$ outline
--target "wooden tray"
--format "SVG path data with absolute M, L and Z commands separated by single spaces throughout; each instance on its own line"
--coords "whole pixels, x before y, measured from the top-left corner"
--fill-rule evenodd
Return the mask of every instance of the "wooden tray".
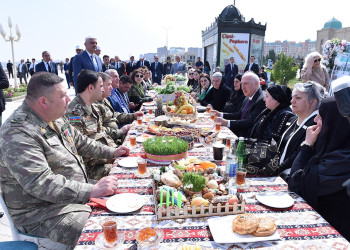
M 244 213 L 245 209 L 246 202 L 240 194 L 238 198 L 242 202 L 238 204 L 236 202 L 231 206 L 228 202 L 223 205 L 219 203 L 215 205 L 210 203 L 206 208 L 202 203 L 201 207 L 196 207 L 195 205 L 191 206 L 184 205 L 181 209 L 176 205 L 174 209 L 170 206 L 166 208 L 158 207 L 158 202 L 156 196 L 156 191 L 158 187 L 153 179 L 153 192 L 155 207 L 156 220 L 165 220 L 193 218 L 207 217 L 216 216 L 230 215 Z

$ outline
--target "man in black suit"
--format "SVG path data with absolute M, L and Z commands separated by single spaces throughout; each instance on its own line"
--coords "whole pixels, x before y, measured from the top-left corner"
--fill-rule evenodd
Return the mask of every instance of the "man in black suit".
M 259 114 L 266 108 L 264 100 L 265 96 L 264 92 L 260 88 L 260 82 L 258 76 L 252 72 L 248 72 L 243 75 L 241 83 L 243 92 L 246 97 L 245 98 L 242 104 L 242 106 L 239 112 L 231 113 L 221 113 L 217 112 L 217 117 L 215 118 L 215 122 L 221 122 L 225 126 L 229 127 L 238 137 L 246 137 L 250 135 L 250 131 L 254 124 L 254 121 Z
M 233 85 L 235 76 L 238 74 L 238 67 L 234 62 L 234 57 L 231 57 L 230 59 L 230 63 L 228 63 L 225 67 L 225 81 L 226 79 L 225 85 L 231 89 L 232 91 L 234 88 L 234 86 Z
M 159 62 L 158 63 L 159 58 L 157 54 L 156 56 L 155 54 L 154 59 L 156 61 L 151 64 L 152 78 L 153 82 L 158 83 L 158 85 L 160 85 L 163 73 L 163 64 Z
M 25 64 L 24 59 L 21 59 L 21 63 L 18 66 L 18 70 L 19 74 L 20 84 L 22 84 L 22 79 L 24 78 L 25 83 L 27 84 L 27 79 L 26 74 L 28 73 L 28 69 L 26 63 Z
M 69 72 L 70 86 L 73 86 L 74 85 L 73 80 L 73 61 L 75 56 L 73 56 L 72 58 L 71 56 L 69 67 Z M 76 51 L 76 55 L 81 54 L 79 53 L 83 52 L 83 50 L 81 46 L 78 45 L 75 47 Z
M 35 58 L 32 58 L 32 62 L 29 67 L 29 72 L 31 76 L 35 73 L 35 67 L 37 63 L 36 62 Z
M 167 61 L 164 65 L 163 70 L 163 74 L 165 75 L 170 74 L 172 66 L 171 59 L 171 58 L 169 55 L 167 58 Z
M 109 69 L 115 69 L 115 67 L 111 64 L 110 63 L 110 59 L 108 55 L 104 55 L 103 57 L 103 61 L 102 70 L 104 72 Z
M 7 67 L 8 72 L 9 76 L 9 80 L 11 78 L 11 74 L 13 79 L 13 63 L 12 65 L 11 60 L 8 60 Z
M 127 63 L 126 68 L 127 75 L 129 75 L 134 71 L 132 70 L 136 69 L 136 64 L 134 60 L 134 56 L 132 56 L 130 57 L 130 61 L 131 62 Z
M 27 67 L 28 71 L 27 70 L 26 76 L 28 79 L 29 75 L 29 70 L 31 63 L 28 58 L 27 61 L 25 63 Z
M 53 62 L 52 62 L 50 54 L 48 51 L 44 51 L 43 53 L 42 51 L 42 58 L 43 58 L 42 62 L 38 63 L 35 68 L 35 72 L 40 72 L 44 71 L 53 73 L 57 75 L 58 75 L 57 64 Z
M 140 55 L 140 59 L 136 64 L 136 69 L 140 68 L 141 67 L 146 66 L 150 71 L 150 65 L 149 61 L 148 61 L 144 59 L 144 55 L 142 54 Z
M 249 71 L 247 70 L 253 71 L 257 76 L 259 72 L 259 67 L 255 62 L 255 56 L 251 56 L 250 59 L 250 63 L 246 65 L 244 72 Z
M 114 67 L 117 71 L 119 76 L 120 76 L 124 75 L 125 69 L 124 63 L 120 60 L 119 56 L 115 56 L 115 62 Z

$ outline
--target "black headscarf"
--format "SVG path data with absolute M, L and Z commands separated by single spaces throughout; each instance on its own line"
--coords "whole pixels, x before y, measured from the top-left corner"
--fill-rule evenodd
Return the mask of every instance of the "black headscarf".
M 274 85 L 267 88 L 268 93 L 277 101 L 279 102 L 282 107 L 286 107 L 289 106 L 292 98 L 292 92 L 290 88 L 284 85 Z
M 348 120 L 340 114 L 334 97 L 330 97 L 323 100 L 319 109 L 319 113 L 321 117 L 322 121 L 322 128 L 320 133 L 315 143 L 314 147 L 315 153 L 317 156 L 340 149 L 350 147 L 350 125 Z

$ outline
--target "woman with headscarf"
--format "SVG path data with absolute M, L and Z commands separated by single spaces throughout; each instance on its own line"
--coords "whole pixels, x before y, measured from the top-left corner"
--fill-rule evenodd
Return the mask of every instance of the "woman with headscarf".
M 220 112 L 222 112 L 226 102 L 227 102 L 231 95 L 231 90 L 222 83 L 222 74 L 219 72 L 215 72 L 212 78 L 212 82 L 213 88 L 211 88 L 211 89 L 200 103 L 203 106 L 210 106 L 211 108 Z
M 254 138 L 258 140 L 271 141 L 272 137 L 278 143 L 282 135 L 286 128 L 286 123 L 291 121 L 296 115 L 292 112 L 289 106 L 292 98 L 292 91 L 287 87 L 283 85 L 275 85 L 268 88 L 264 99 L 266 108 L 262 113 L 261 112 L 255 120 L 255 124 L 252 128 L 250 138 Z
M 242 106 L 243 100 L 244 102 L 245 97 L 242 90 L 241 85 L 241 80 L 242 76 L 241 74 L 237 74 L 235 77 L 234 82 L 234 90 L 235 90 L 231 95 L 230 99 L 229 100 L 225 105 L 223 111 L 223 112 L 228 113 L 232 113 L 239 112 Z
M 204 67 L 203 72 L 209 75 L 211 70 L 210 66 L 208 61 L 205 61 L 204 63 Z
M 321 64 L 322 58 L 321 54 L 317 52 L 312 52 L 306 56 L 304 65 L 302 70 L 301 71 L 301 77 L 303 82 L 312 81 L 319 83 L 321 86 L 325 87 L 328 92 L 329 88 L 329 75 L 325 66 Z
M 322 101 L 318 114 L 315 119 L 316 125 L 311 126 L 307 129 L 305 141 L 303 142 L 299 153 L 293 164 L 291 171 L 289 185 L 290 190 L 299 194 L 336 229 L 349 241 L 350 237 L 350 198 L 343 184 L 346 180 L 350 178 L 350 125 L 348 120 L 339 113 L 334 97 L 330 97 Z

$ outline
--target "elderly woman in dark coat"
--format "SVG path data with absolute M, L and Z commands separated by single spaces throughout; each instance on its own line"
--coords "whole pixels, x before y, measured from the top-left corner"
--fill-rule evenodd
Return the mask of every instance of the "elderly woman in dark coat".
M 241 74 L 237 74 L 234 79 L 234 90 L 235 90 L 231 95 L 231 96 L 229 100 L 225 105 L 223 111 L 223 112 L 228 113 L 232 113 L 239 112 L 242 106 L 242 104 L 245 98 L 244 94 L 241 87 L 241 82 L 242 76 Z
M 292 120 L 296 116 L 292 112 L 289 106 L 292 98 L 292 91 L 287 87 L 283 85 L 275 85 L 268 88 L 264 99 L 266 108 L 255 120 L 255 124 L 251 131 L 251 138 L 255 138 L 259 140 L 271 141 L 272 137 L 276 142 L 279 142 L 282 135 L 286 128 L 286 124 Z
M 331 97 L 323 100 L 319 109 L 319 113 L 315 118 L 316 125 L 311 126 L 307 129 L 305 141 L 302 144 L 299 154 L 293 163 L 290 176 L 289 187 L 290 190 L 299 194 L 336 229 L 349 241 L 350 239 L 350 198 L 343 183 L 350 178 L 350 170 L 349 166 L 350 158 L 350 125 L 348 120 L 339 113 L 334 97 Z

